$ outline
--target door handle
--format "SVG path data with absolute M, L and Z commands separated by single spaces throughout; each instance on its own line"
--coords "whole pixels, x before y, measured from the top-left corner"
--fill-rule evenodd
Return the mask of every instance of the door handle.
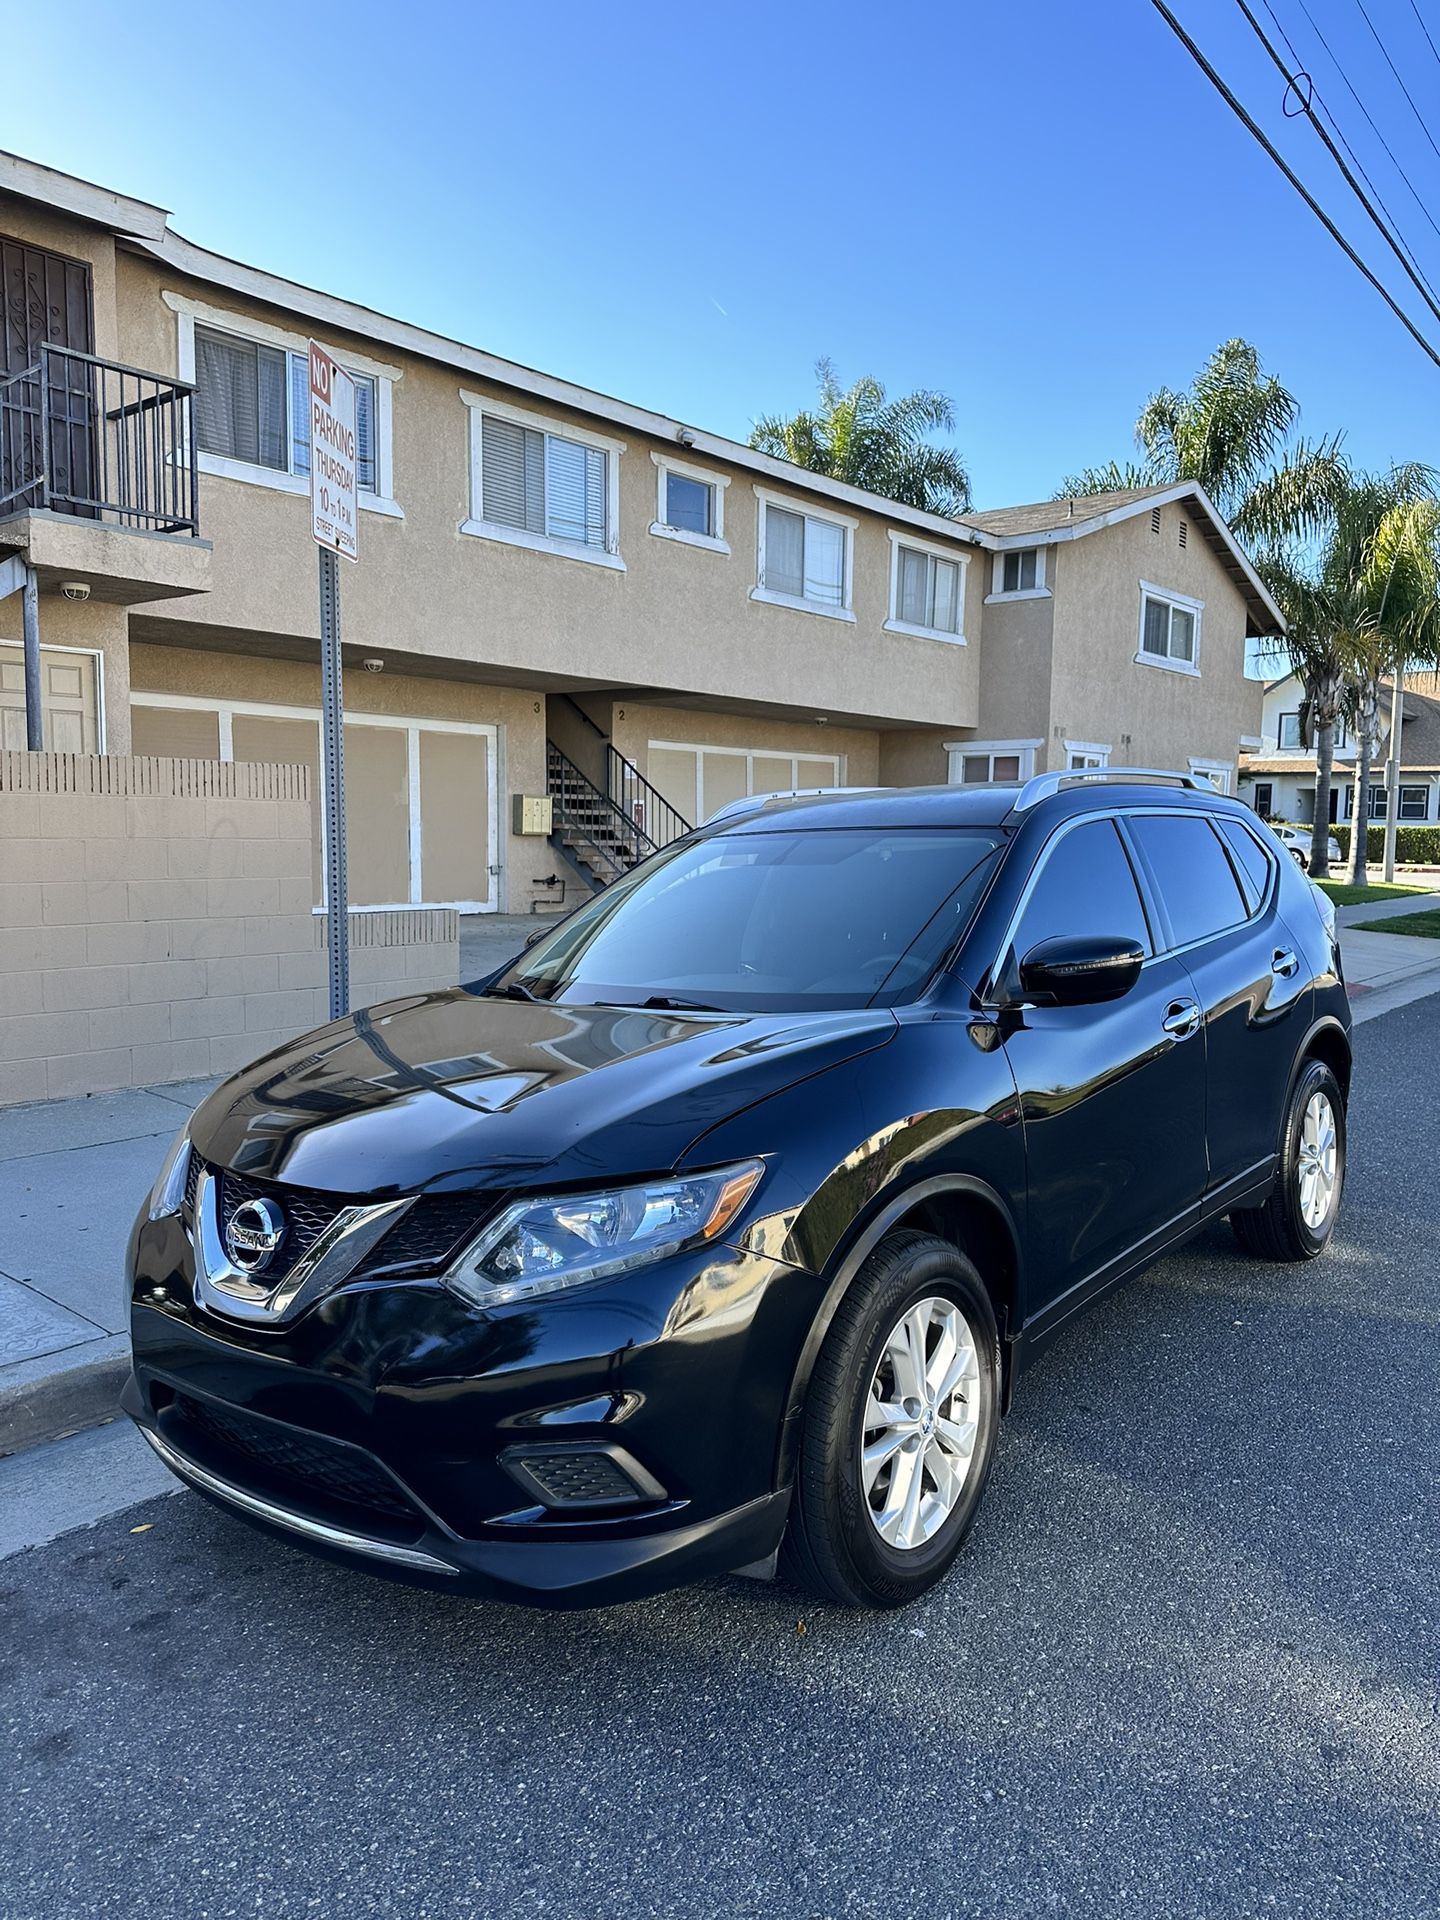
M 1293 950 L 1277 949 L 1272 957 L 1272 973 L 1287 978 L 1297 973 L 1299 963 L 1297 955 Z
M 1162 1022 L 1163 1030 L 1177 1039 L 1183 1039 L 1191 1036 L 1199 1029 L 1201 1018 L 1200 1009 L 1194 1001 L 1178 1000 L 1171 1003 Z

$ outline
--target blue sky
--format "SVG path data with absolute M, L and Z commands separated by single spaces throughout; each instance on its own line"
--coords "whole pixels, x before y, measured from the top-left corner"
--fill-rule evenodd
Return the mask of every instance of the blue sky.
M 1047 497 L 1071 467 L 1131 452 L 1130 425 L 1153 386 L 1183 383 L 1222 337 L 1245 335 L 1301 399 L 1305 432 L 1344 428 L 1357 461 L 1440 457 L 1440 373 L 1411 342 L 1197 72 L 1146 0 L 760 5 L 513 5 L 185 6 L 67 7 L 62 112 L 54 83 L 7 88 L 0 145 L 167 206 L 179 230 L 203 245 L 740 439 L 756 415 L 808 402 L 815 357 L 828 352 L 845 378 L 872 371 L 894 391 L 930 384 L 952 395 L 978 506 Z M 1348 233 L 1376 263 L 1382 248 L 1304 123 L 1281 118 L 1281 84 L 1229 0 L 1175 0 L 1175 10 Z M 1440 163 L 1377 52 L 1355 0 L 1305 1 L 1432 213 L 1440 216 Z M 1300 0 L 1270 0 L 1425 267 L 1440 281 L 1440 239 L 1408 196 L 1307 24 Z M 1440 141 L 1440 71 L 1407 0 L 1365 2 Z M 7 71 L 57 75 L 53 13 L 29 7 L 6 23 Z M 322 77 L 312 111 L 299 78 L 309 57 Z M 1440 3 L 1418 0 L 1439 45 Z

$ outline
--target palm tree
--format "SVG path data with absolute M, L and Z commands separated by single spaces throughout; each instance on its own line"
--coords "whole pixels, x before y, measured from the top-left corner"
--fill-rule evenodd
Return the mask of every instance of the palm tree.
M 1308 871 L 1316 880 L 1328 877 L 1329 818 L 1335 730 L 1346 702 L 1348 657 L 1337 636 L 1330 608 L 1301 556 L 1292 549 L 1276 549 L 1258 558 L 1257 568 L 1286 619 L 1287 629 L 1283 639 L 1277 636 L 1263 650 L 1264 657 L 1285 662 L 1301 683 L 1300 721 L 1302 744 L 1313 748 L 1316 759 L 1316 784 Z
M 814 412 L 803 411 L 791 417 L 767 416 L 756 421 L 748 443 L 756 449 L 809 470 L 917 508 L 951 517 L 968 511 L 971 504 L 970 478 L 960 456 L 953 447 L 935 445 L 927 438 L 933 432 L 954 430 L 954 409 L 947 395 L 922 389 L 891 401 L 880 381 L 865 376 L 843 391 L 830 361 L 824 357 L 815 365 L 821 403 Z
M 1342 473 L 1338 436 L 1312 444 L 1291 438 L 1299 413 L 1298 402 L 1276 377 L 1264 373 L 1257 350 L 1245 340 L 1232 339 L 1217 346 L 1186 390 L 1159 389 L 1145 404 L 1134 428 L 1141 461 L 1088 468 L 1063 480 L 1057 498 L 1197 480 L 1242 540 L 1273 543 L 1316 529 L 1335 501 Z

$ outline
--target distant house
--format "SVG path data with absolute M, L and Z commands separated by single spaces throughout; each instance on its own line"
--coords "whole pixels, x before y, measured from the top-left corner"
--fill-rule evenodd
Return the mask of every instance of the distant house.
M 1302 741 L 1302 686 L 1293 672 L 1265 684 L 1260 749 L 1240 759 L 1239 792 L 1262 817 L 1299 823 L 1313 822 L 1316 790 L 1316 763 L 1313 748 Z M 1409 674 L 1405 682 L 1398 817 L 1401 822 L 1420 824 L 1440 820 L 1440 673 Z M 1336 729 L 1329 817 L 1332 823 L 1349 821 L 1354 815 L 1355 742 L 1343 720 Z M 1392 684 L 1383 684 L 1380 702 L 1381 736 L 1374 758 L 1370 797 L 1370 819 L 1384 820 L 1387 804 L 1383 770 L 1388 754 Z

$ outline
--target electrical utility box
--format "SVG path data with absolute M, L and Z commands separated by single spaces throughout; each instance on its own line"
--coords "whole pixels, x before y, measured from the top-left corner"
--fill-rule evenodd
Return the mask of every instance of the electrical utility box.
M 553 831 L 553 802 L 551 796 L 514 794 L 512 798 L 512 830 L 514 834 L 524 836 L 547 836 Z

